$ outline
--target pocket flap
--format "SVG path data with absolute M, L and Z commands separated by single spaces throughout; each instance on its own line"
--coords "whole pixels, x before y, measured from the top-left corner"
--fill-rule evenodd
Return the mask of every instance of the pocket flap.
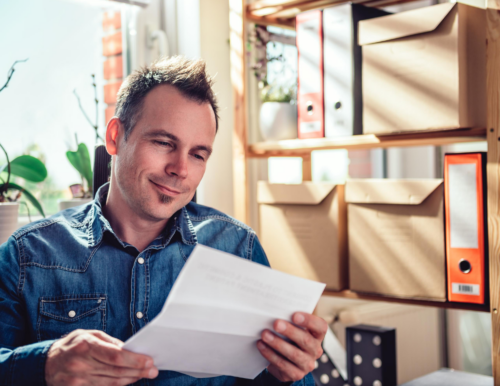
M 78 295 L 65 295 L 54 297 L 40 297 L 40 313 L 45 316 L 55 319 L 67 322 L 74 322 L 98 311 L 105 309 L 106 305 L 106 294 L 80 294 Z

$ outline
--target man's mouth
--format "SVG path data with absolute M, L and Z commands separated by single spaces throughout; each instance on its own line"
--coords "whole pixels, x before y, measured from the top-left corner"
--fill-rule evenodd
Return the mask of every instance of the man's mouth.
M 181 194 L 181 192 L 177 190 L 161 185 L 154 182 L 150 180 L 163 194 L 170 196 L 177 196 L 177 195 Z

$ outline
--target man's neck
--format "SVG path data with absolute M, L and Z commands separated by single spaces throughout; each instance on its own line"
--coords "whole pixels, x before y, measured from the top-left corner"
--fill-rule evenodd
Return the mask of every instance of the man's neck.
M 155 239 L 161 234 L 169 219 L 157 221 L 146 219 L 138 215 L 124 200 L 119 191 L 118 187 L 111 182 L 105 205 L 103 205 L 103 214 L 110 224 L 116 235 L 122 240 L 132 245 L 141 252 Z

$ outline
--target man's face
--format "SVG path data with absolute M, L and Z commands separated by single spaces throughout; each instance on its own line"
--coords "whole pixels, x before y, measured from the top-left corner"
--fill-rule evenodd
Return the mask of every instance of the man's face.
M 139 217 L 151 220 L 162 220 L 170 218 L 175 212 L 190 202 L 204 174 L 216 134 L 216 124 L 214 112 L 209 103 L 200 103 L 186 98 L 175 87 L 168 85 L 161 85 L 156 87 L 146 95 L 140 117 L 128 138 L 125 142 L 123 130 L 119 133 L 117 153 L 115 160 L 115 179 L 122 196 L 127 203 Z

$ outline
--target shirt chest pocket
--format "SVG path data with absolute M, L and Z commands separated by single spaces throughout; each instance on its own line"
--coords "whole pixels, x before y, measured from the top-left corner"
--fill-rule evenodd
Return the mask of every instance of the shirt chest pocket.
M 57 339 L 77 329 L 89 329 L 106 331 L 106 308 L 107 298 L 105 294 L 83 294 L 79 295 L 65 295 L 54 297 L 41 297 L 39 300 L 39 314 L 37 326 L 37 337 L 38 341 Z

